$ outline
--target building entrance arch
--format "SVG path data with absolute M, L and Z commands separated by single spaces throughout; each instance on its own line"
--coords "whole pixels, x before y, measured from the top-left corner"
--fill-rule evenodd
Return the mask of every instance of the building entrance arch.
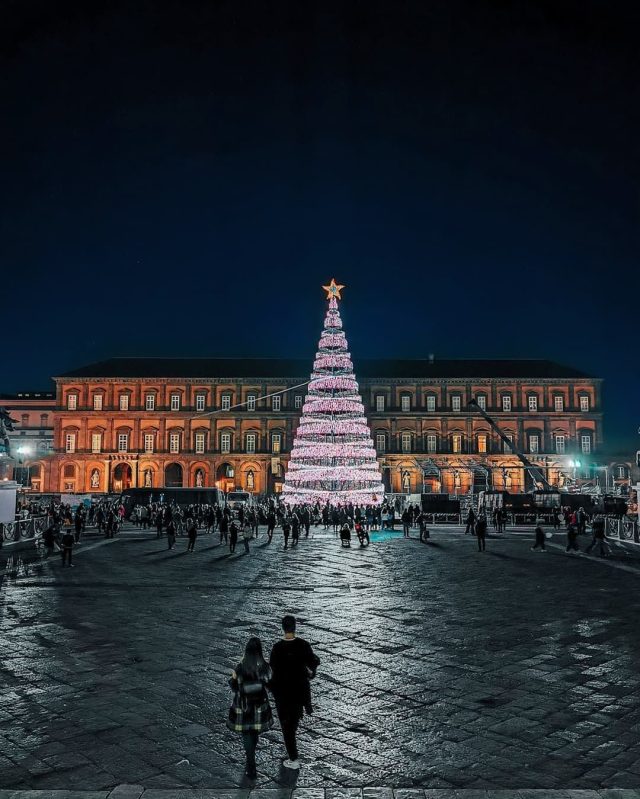
M 165 479 L 164 484 L 166 488 L 179 488 L 183 487 L 183 467 L 178 463 L 171 463 L 166 465 L 165 470 Z
M 224 462 L 217 467 L 216 472 L 215 486 L 225 492 L 234 491 L 236 483 L 235 478 L 235 468 L 232 463 Z
M 130 489 L 132 485 L 132 469 L 129 463 L 118 463 L 113 470 L 112 481 L 112 492 L 117 493 Z

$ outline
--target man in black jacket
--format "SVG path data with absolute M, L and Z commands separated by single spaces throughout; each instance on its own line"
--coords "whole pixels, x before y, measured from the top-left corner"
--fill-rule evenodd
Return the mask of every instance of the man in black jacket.
M 300 769 L 296 737 L 298 726 L 305 710 L 308 715 L 312 713 L 310 679 L 314 677 L 320 661 L 313 651 L 309 643 L 295 636 L 296 618 L 287 614 L 282 621 L 284 637 L 274 645 L 270 658 L 270 664 L 273 674 L 271 686 L 288 756 L 284 763 L 285 768 Z

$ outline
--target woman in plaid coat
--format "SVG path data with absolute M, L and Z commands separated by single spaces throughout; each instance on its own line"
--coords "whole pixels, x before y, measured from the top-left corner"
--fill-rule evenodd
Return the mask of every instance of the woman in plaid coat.
M 262 646 L 259 638 L 253 637 L 248 640 L 243 658 L 233 672 L 229 683 L 235 695 L 229 713 L 227 725 L 231 730 L 242 734 L 247 761 L 246 774 L 251 778 L 257 777 L 255 756 L 259 735 L 273 727 L 273 716 L 267 692 L 267 686 L 272 676 L 271 669 L 263 657 Z

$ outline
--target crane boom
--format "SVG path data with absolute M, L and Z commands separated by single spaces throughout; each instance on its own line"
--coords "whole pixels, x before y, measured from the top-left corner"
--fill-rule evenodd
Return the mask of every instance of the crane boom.
M 480 407 L 475 399 L 468 401 L 468 405 L 480 413 L 480 414 L 490 426 L 519 459 L 532 478 L 535 483 L 539 483 L 547 490 L 555 490 L 553 486 L 550 484 L 540 468 L 531 463 L 525 455 L 517 449 L 515 445 L 500 429 L 489 415 Z

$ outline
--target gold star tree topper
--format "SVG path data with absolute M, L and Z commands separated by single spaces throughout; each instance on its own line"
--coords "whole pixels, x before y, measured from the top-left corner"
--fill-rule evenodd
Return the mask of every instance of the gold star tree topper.
M 329 285 L 321 286 L 327 293 L 327 299 L 335 298 L 336 299 L 341 300 L 341 290 L 346 286 L 342 285 L 336 284 L 335 280 L 333 277 Z

